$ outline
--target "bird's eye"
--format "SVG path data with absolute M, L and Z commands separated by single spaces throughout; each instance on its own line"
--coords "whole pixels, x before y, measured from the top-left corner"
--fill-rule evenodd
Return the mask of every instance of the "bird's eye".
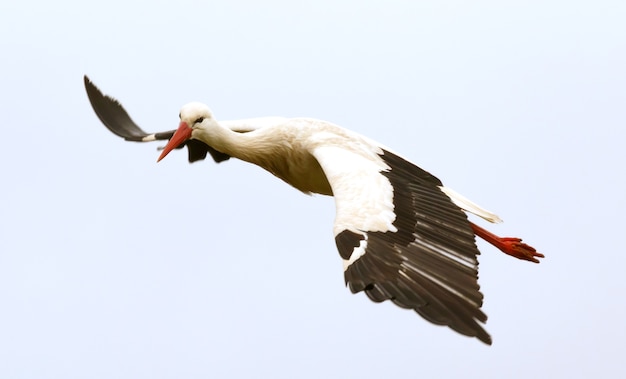
M 199 118 L 195 120 L 195 123 L 202 123 L 204 119 L 203 117 L 199 117 Z

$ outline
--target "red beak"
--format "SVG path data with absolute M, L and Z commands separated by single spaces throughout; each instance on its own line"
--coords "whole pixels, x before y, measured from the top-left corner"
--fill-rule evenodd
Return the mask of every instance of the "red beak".
M 157 161 L 158 162 L 164 158 L 168 153 L 182 144 L 191 138 L 192 130 L 186 122 L 181 121 L 177 130 L 167 144 L 163 150 L 160 156 Z

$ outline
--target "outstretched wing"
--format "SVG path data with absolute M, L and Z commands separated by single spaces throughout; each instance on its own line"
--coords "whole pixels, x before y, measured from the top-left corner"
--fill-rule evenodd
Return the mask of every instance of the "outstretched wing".
M 492 340 L 480 323 L 486 322 L 487 317 L 481 310 L 483 296 L 479 290 L 476 257 L 479 253 L 470 224 L 465 213 L 441 190 L 442 184 L 437 178 L 391 152 L 382 149 L 370 155 L 336 146 L 321 145 L 312 151 L 325 173 L 333 191 L 337 208 L 334 231 L 337 247 L 344 262 L 345 281 L 353 293 L 364 291 L 371 300 L 378 302 L 389 300 L 401 307 L 412 309 L 432 323 L 448 326 L 459 333 L 477 338 L 490 345 Z
M 148 142 L 160 140 L 169 140 L 173 135 L 175 130 L 150 134 L 143 131 L 130 117 L 126 111 L 118 101 L 112 97 L 103 94 L 90 80 L 87 76 L 84 76 L 84 83 L 88 97 L 94 111 L 103 124 L 113 133 L 123 138 L 128 141 L 143 142 Z M 177 148 L 188 147 L 188 156 L 189 162 L 193 162 L 205 159 L 207 154 L 210 153 L 214 160 L 219 162 L 227 160 L 231 157 L 214 149 L 203 142 L 196 140 L 189 140 Z

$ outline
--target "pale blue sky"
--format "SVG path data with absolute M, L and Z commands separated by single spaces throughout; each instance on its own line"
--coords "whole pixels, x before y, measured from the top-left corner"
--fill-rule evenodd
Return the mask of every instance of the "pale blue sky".
M 1 378 L 381 378 L 386 377 L 463 378 L 626 377 L 626 292 L 624 237 L 626 134 L 626 3 L 619 1 L 272 1 L 176 2 L 132 1 L 85 2 L 61 1 L 6 2 L 0 3 L 0 108 L 3 120 L 3 146 L 0 153 L 4 200 L 0 205 L 0 366 Z M 493 346 L 489 347 L 388 304 L 373 304 L 363 294 L 353 295 L 344 287 L 341 262 L 332 237 L 333 199 L 304 196 L 262 170 L 235 160 L 218 165 L 208 161 L 187 165 L 185 153 L 175 152 L 156 165 L 158 144 L 139 145 L 120 140 L 101 125 L 90 108 L 82 84 L 83 73 L 120 101 L 147 132 L 175 129 L 180 105 L 193 100 L 208 103 L 219 120 L 267 115 L 308 116 L 332 121 L 383 143 L 438 176 L 447 185 L 500 215 L 506 223 L 490 227 L 495 233 L 520 236 L 547 256 L 540 265 L 514 260 L 481 243 L 480 280 Z

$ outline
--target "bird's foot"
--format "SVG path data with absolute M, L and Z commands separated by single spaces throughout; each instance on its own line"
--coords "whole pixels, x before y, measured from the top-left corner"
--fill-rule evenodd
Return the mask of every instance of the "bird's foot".
M 541 262 L 537 258 L 544 258 L 544 255 L 538 252 L 533 247 L 522 242 L 521 238 L 509 237 L 501 237 L 497 236 L 473 223 L 470 223 L 475 234 L 496 247 L 506 254 L 521 259 L 537 263 Z
M 507 237 L 498 237 L 500 243 L 493 244 L 500 249 L 504 253 L 519 259 L 530 261 L 537 263 L 541 262 L 536 258 L 544 258 L 544 255 L 538 252 L 533 247 L 522 242 L 521 238 Z

